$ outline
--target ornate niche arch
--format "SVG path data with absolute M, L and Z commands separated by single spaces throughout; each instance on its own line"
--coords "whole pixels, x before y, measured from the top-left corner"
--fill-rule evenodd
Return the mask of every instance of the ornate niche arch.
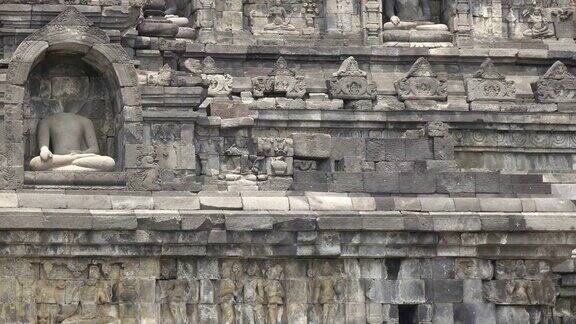
M 27 82 L 33 70 L 48 54 L 73 56 L 75 59 L 79 59 L 99 73 L 108 82 L 114 103 L 116 156 L 118 170 L 126 170 L 126 144 L 142 144 L 142 113 L 136 69 L 124 49 L 118 44 L 112 44 L 106 33 L 96 26 L 74 7 L 68 7 L 52 21 L 26 38 L 16 49 L 9 64 L 7 76 L 7 89 L 5 95 L 5 108 L 4 125 L 6 155 L 6 165 L 1 167 L 0 188 L 16 188 L 22 185 L 24 176 L 25 152 L 25 141 L 27 121 L 24 112 Z

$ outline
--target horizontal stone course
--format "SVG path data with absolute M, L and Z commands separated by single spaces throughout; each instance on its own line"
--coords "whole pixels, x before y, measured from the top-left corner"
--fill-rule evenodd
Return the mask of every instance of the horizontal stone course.
M 242 193 L 242 197 L 238 192 L 202 192 L 198 194 L 177 195 L 153 195 L 79 194 L 21 192 L 0 192 L 0 210 L 11 208 L 83 209 L 90 210 L 144 210 L 148 209 L 163 210 L 247 210 L 256 211 L 260 210 L 303 211 L 311 210 L 326 211 L 367 211 L 376 210 L 385 211 L 462 212 L 500 212 L 504 213 L 549 212 L 563 213 L 576 211 L 575 203 L 568 199 L 551 197 L 545 198 L 457 197 L 450 197 L 439 195 L 412 197 L 402 196 L 382 196 L 378 194 L 370 194 L 315 192 L 308 194 L 300 192 L 276 192 L 257 191 Z

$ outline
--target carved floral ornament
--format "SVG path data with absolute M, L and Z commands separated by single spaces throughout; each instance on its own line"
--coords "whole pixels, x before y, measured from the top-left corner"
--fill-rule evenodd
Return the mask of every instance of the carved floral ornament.
M 263 76 L 252 78 L 252 92 L 254 97 L 262 97 L 266 94 L 282 94 L 289 98 L 302 98 L 306 93 L 306 84 L 303 76 L 296 75 L 296 72 L 289 68 L 286 60 L 281 56 L 276 62 L 272 70 L 268 76 Z
M 395 82 L 395 87 L 400 100 L 424 99 L 433 100 L 447 100 L 447 80 L 443 78 L 439 78 L 432 68 L 429 62 L 421 56 L 413 65 L 405 77 Z
M 504 75 L 503 75 L 497 71 L 491 59 L 487 58 L 481 65 L 481 68 L 470 78 L 466 79 L 467 100 L 471 102 L 476 101 L 511 101 L 515 100 L 515 91 L 514 82 L 510 81 L 506 81 Z
M 354 57 L 351 56 L 345 59 L 338 70 L 334 73 L 332 78 L 328 82 L 328 88 L 331 96 L 338 99 L 361 100 L 372 100 L 376 98 L 377 91 L 376 86 L 373 82 L 368 82 L 367 73 L 359 68 L 358 64 Z
M 576 102 L 576 77 L 570 73 L 565 65 L 561 61 L 556 61 L 548 70 L 545 74 L 538 79 L 533 85 L 534 92 L 536 100 L 541 103 L 572 103 Z

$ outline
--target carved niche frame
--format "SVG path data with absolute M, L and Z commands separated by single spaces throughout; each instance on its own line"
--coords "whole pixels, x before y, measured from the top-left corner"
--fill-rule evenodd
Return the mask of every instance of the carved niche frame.
M 82 60 L 102 74 L 111 85 L 111 91 L 117 102 L 116 120 L 117 162 L 118 170 L 125 172 L 128 189 L 144 190 L 143 183 L 138 183 L 138 179 L 144 179 L 140 174 L 147 171 L 140 166 L 128 164 L 126 145 L 142 146 L 143 136 L 143 117 L 136 70 L 130 58 L 121 45 L 111 43 L 105 31 L 96 26 L 75 8 L 70 6 L 49 23 L 26 38 L 16 49 L 8 66 L 7 87 L 4 99 L 5 106 L 4 111 L 5 150 L 7 153 L 0 166 L 0 189 L 16 189 L 22 187 L 24 182 L 24 165 L 25 161 L 24 150 L 24 120 L 23 109 L 27 80 L 33 68 L 42 61 L 46 52 L 57 52 L 81 56 Z

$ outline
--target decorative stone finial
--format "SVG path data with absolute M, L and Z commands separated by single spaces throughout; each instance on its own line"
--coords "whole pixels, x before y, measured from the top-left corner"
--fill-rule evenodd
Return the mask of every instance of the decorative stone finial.
M 333 73 L 333 76 L 337 77 L 352 76 L 359 76 L 363 77 L 367 75 L 366 71 L 360 70 L 358 63 L 352 55 L 345 60 L 343 62 L 337 72 Z
M 207 74 L 222 74 L 223 70 L 217 67 L 215 61 L 211 56 L 207 56 L 202 62 L 202 73 Z
M 269 76 L 295 76 L 296 74 L 293 70 L 289 69 L 288 66 L 287 61 L 281 56 L 275 63 L 273 70 L 269 73 Z
M 407 75 L 407 77 L 437 77 L 437 74 L 433 71 L 431 66 L 427 59 L 423 57 L 421 57 L 417 59 L 417 60 L 412 66 L 409 71 Z
M 497 71 L 491 59 L 489 58 L 488 58 L 481 64 L 480 69 L 474 75 L 475 78 L 490 79 L 504 79 L 503 75 Z

